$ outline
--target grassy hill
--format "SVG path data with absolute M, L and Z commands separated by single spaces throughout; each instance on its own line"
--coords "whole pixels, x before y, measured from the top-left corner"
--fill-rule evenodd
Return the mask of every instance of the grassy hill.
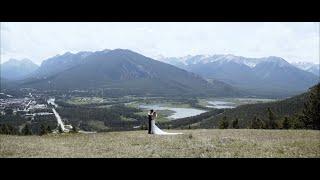
M 184 135 L 170 136 L 148 135 L 146 131 L 113 132 L 92 134 L 53 134 L 42 136 L 22 136 L 0 135 L 0 157 L 98 157 L 180 157 L 270 157 L 320 157 L 320 131 L 306 130 L 269 130 L 227 129 L 223 130 L 217 129 L 212 130 L 179 130 Z

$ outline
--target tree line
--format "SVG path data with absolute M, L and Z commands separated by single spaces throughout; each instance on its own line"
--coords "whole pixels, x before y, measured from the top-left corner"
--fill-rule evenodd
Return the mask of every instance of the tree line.
M 307 97 L 306 95 L 307 101 L 303 103 L 303 107 L 302 112 L 294 114 L 290 116 L 277 117 L 277 114 L 272 111 L 270 107 L 267 108 L 265 114 L 265 118 L 261 118 L 254 116 L 244 128 L 257 129 L 309 129 L 320 130 L 320 84 L 317 85 L 311 89 Z M 228 120 L 227 116 L 225 114 L 219 122 L 219 129 L 234 128 L 239 128 L 239 122 L 238 117 L 232 120 Z

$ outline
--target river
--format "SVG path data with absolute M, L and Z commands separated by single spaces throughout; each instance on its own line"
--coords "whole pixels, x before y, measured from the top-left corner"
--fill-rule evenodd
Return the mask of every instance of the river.
M 60 116 L 56 110 L 54 109 L 58 107 L 58 106 L 55 102 L 55 98 L 51 98 L 47 100 L 47 103 L 55 106 L 55 108 L 52 108 L 52 110 L 57 120 L 58 126 L 59 124 L 61 128 L 64 132 L 66 131 L 70 131 L 66 129 L 62 120 Z
M 55 108 L 52 108 L 52 110 L 57 120 L 58 126 L 59 124 L 63 132 L 69 132 L 72 127 L 71 125 L 66 125 L 68 126 L 68 130 L 65 126 L 59 114 L 59 113 L 54 109 L 58 107 L 58 104 L 55 103 L 55 98 L 52 98 L 48 99 L 47 103 L 55 106 Z M 97 133 L 94 131 L 87 131 L 80 130 L 77 132 L 81 133 L 86 134 Z
M 57 120 L 58 124 L 59 125 L 60 125 L 63 132 L 69 131 L 65 128 L 65 127 L 62 121 L 60 116 L 54 108 L 52 108 L 52 110 Z
M 140 105 L 139 108 L 147 109 L 162 110 L 169 110 L 174 111 L 174 114 L 170 116 L 166 117 L 173 120 L 176 119 L 188 117 L 193 116 L 194 116 L 198 115 L 207 111 L 193 108 L 175 108 L 169 107 L 158 105 Z
M 57 108 L 58 106 L 55 102 L 55 98 L 51 98 L 47 100 L 47 103 L 53 105 Z

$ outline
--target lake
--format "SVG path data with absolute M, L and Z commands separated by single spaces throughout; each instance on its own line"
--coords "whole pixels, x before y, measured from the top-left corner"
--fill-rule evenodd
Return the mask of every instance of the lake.
M 208 101 L 208 104 L 211 104 L 206 106 L 206 107 L 220 109 L 231 108 L 235 108 L 236 106 L 236 104 L 232 102 L 222 101 Z
M 206 100 L 207 104 L 206 107 L 219 109 L 223 109 L 234 108 L 240 105 L 247 104 L 262 103 L 276 101 L 276 99 L 269 99 L 251 98 L 220 98 L 222 99 Z
M 169 107 L 158 105 L 139 105 L 139 108 L 146 109 L 151 110 L 149 109 L 158 110 L 169 110 L 174 111 L 174 114 L 170 116 L 167 117 L 167 118 L 172 120 L 182 118 L 193 116 L 194 116 L 198 115 L 207 111 L 193 108 L 175 108 Z

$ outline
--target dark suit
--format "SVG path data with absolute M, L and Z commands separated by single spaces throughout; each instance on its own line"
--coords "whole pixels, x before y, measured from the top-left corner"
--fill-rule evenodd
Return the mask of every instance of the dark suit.
M 148 134 L 151 134 L 151 127 L 152 115 L 149 115 L 148 113 Z

